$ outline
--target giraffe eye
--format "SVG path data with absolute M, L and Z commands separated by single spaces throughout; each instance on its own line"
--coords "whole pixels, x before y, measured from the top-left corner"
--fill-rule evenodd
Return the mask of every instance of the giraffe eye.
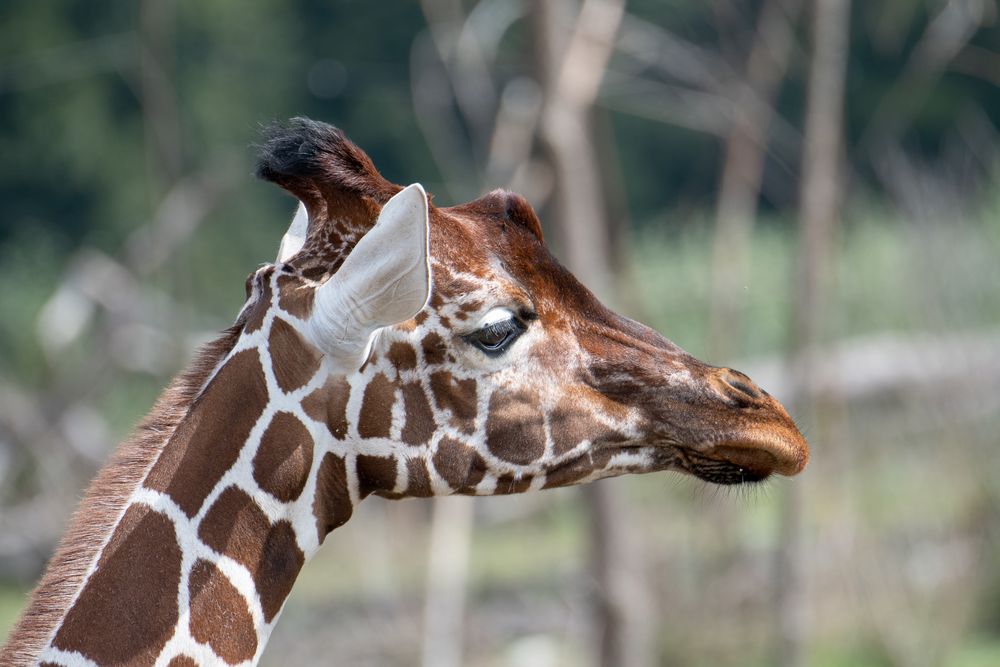
M 505 353 L 511 344 L 526 330 L 526 326 L 516 317 L 512 316 L 507 318 L 490 323 L 463 337 L 468 342 L 489 356 L 497 357 Z

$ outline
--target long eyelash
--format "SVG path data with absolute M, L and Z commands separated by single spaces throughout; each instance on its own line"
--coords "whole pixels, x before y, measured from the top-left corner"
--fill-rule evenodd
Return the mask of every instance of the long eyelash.
M 511 319 L 501 320 L 490 324 L 482 328 L 482 332 L 491 335 L 504 335 L 515 331 L 519 328 L 515 320 L 512 317 Z

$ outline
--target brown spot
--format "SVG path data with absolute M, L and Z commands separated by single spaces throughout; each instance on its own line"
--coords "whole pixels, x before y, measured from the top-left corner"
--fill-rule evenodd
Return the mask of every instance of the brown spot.
M 256 567 L 249 568 L 254 577 L 255 585 L 260 597 L 265 619 L 268 623 L 275 617 L 291 590 L 295 580 L 304 562 L 304 555 L 297 545 L 295 534 L 291 524 L 286 521 L 278 521 L 266 536 Z
M 483 478 L 487 470 L 487 465 L 485 461 L 477 451 L 473 457 L 470 467 L 469 476 L 466 481 L 466 486 L 461 490 L 464 492 L 475 493 L 476 488 Z
M 433 463 L 439 475 L 454 489 L 459 492 L 473 493 L 477 484 L 482 480 L 486 466 L 480 455 L 473 448 L 445 436 L 438 444 L 437 450 L 433 458 Z
M 417 361 L 415 349 L 409 343 L 397 341 L 392 344 L 387 353 L 387 357 L 391 365 L 399 371 L 411 370 L 416 368 Z
M 395 486 L 396 478 L 396 463 L 395 458 L 365 455 L 357 455 L 356 460 L 356 468 L 359 485 L 360 495 L 363 498 L 374 492 L 385 491 L 391 492 Z
M 235 487 L 227 487 L 207 513 L 199 529 L 199 538 L 213 549 L 232 558 L 246 567 L 251 574 L 260 597 L 266 621 L 270 621 L 280 608 L 291 587 L 304 561 L 304 555 L 298 547 L 290 524 L 284 520 L 271 525 L 266 515 L 246 493 Z
M 410 445 L 422 445 L 428 443 L 436 428 L 436 423 L 424 389 L 420 383 L 407 383 L 402 388 L 405 412 L 405 424 L 401 434 L 402 441 Z
M 280 500 L 287 502 L 297 499 L 305 485 L 312 464 L 313 448 L 313 440 L 307 429 L 297 417 L 287 412 L 278 412 L 274 416 L 270 424 L 262 437 L 260 446 L 253 460 L 253 473 L 255 479 L 262 489 L 270 493 Z
M 222 492 L 208 511 L 200 525 L 198 533 L 200 539 L 207 545 L 219 553 L 227 555 L 248 566 L 255 561 L 260 542 L 270 526 L 269 519 L 248 494 L 234 486 L 229 486 Z
M 484 305 L 484 302 L 477 299 L 473 299 L 460 304 L 460 311 L 463 315 L 467 315 L 482 309 Z
M 193 517 L 223 474 L 232 467 L 268 401 L 267 390 L 258 352 L 254 350 L 244 350 L 233 356 L 216 375 L 178 426 L 144 482 L 146 487 L 164 492 L 171 496 L 189 517 Z
M 532 476 L 522 476 L 510 474 L 505 474 L 497 479 L 495 494 L 513 494 L 522 493 L 528 490 L 532 480 Z
M 546 481 L 542 488 L 546 489 L 571 485 L 577 483 L 592 473 L 597 467 L 591 457 L 587 456 L 583 456 L 566 463 L 553 470 L 549 471 L 546 476 Z
M 269 350 L 274 374 L 280 388 L 287 393 L 299 388 L 308 382 L 318 371 L 322 356 L 313 346 L 309 345 L 291 325 L 281 318 L 275 318 L 272 323 L 269 338 Z
M 53 646 L 66 651 L 75 651 L 100 664 L 152 665 L 173 632 L 178 619 L 177 594 L 181 576 L 181 553 L 172 523 L 164 516 L 143 505 L 134 505 L 127 510 L 100 558 L 98 567 L 67 614 L 53 641 Z
M 446 347 L 444 341 L 440 335 L 435 332 L 430 332 L 425 336 L 421 342 L 421 347 L 423 352 L 425 363 L 429 365 L 434 364 L 440 364 L 445 362 Z
M 388 437 L 390 433 L 392 408 L 395 398 L 393 385 L 384 374 L 378 373 L 370 381 L 365 389 L 358 424 L 358 433 L 362 438 L 383 437 Z
M 489 411 L 486 427 L 487 446 L 490 452 L 497 457 L 516 464 L 525 465 L 535 461 L 544 453 L 545 439 L 543 422 L 544 418 L 539 406 L 539 399 L 535 392 L 528 390 L 511 392 L 499 391 L 493 394 L 490 400 Z
M 271 307 L 271 300 L 272 294 L 270 286 L 270 274 L 262 272 L 258 280 L 260 285 L 261 293 L 258 299 L 250 309 L 244 328 L 244 333 L 251 333 L 260 329 L 267 314 Z
M 421 325 L 427 320 L 429 316 L 427 311 L 420 311 L 414 316 L 413 321 L 417 326 Z
M 317 474 L 316 490 L 313 505 L 313 511 L 317 522 L 318 538 L 321 543 L 329 532 L 342 525 L 352 516 L 353 508 L 347 484 L 346 466 L 342 458 L 332 453 L 327 453 L 324 457 Z
M 453 425 L 470 433 L 474 432 L 475 427 L 474 422 L 477 412 L 476 401 L 476 383 L 475 379 L 456 380 L 449 371 L 439 371 L 432 374 L 430 378 L 431 389 L 437 406 L 442 410 L 450 410 L 453 418 Z
M 198 667 L 198 663 L 193 659 L 185 655 L 176 656 L 168 663 L 167 667 Z
M 571 450 L 585 440 L 593 442 L 609 440 L 608 435 L 614 436 L 614 430 L 596 420 L 588 405 L 563 397 L 549 415 L 550 430 L 554 446 L 553 451 L 556 456 Z M 614 439 L 621 439 L 620 435 Z
M 323 387 L 312 392 L 302 402 L 303 409 L 308 416 L 320 422 L 325 423 L 331 434 L 338 440 L 343 440 L 346 436 L 348 427 L 346 413 L 346 409 L 350 393 L 350 386 L 344 376 L 331 376 L 326 381 Z
M 431 497 L 433 494 L 430 484 L 429 475 L 424 460 L 417 458 L 407 459 L 408 482 L 406 496 L 411 497 Z
M 229 664 L 233 664 L 252 659 L 256 652 L 258 643 L 255 626 L 245 599 L 215 565 L 200 558 L 193 566 L 189 580 L 190 604 L 190 628 L 192 636 L 198 642 L 209 645 L 215 653 Z
M 314 281 L 320 281 L 327 278 L 330 274 L 330 269 L 331 267 L 320 264 L 303 268 L 300 272 L 302 276 Z
M 465 295 L 476 291 L 480 286 L 464 278 L 455 278 L 448 283 L 448 288 L 451 293 L 455 295 Z
M 315 289 L 303 285 L 302 281 L 292 276 L 283 275 L 278 278 L 279 298 L 279 305 L 282 310 L 300 319 L 307 320 L 313 309 Z

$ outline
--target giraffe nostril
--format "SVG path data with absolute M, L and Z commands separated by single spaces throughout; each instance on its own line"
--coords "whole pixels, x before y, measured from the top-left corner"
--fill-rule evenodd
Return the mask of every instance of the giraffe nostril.
M 724 397 L 738 401 L 755 400 L 762 400 L 770 396 L 761 389 L 746 375 L 733 369 L 723 368 L 718 370 L 715 378 L 717 382 L 713 383 Z

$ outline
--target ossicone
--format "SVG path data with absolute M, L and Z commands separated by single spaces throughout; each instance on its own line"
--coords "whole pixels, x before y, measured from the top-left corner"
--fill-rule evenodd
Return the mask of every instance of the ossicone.
M 367 154 L 351 142 L 340 129 L 328 124 L 297 116 L 284 123 L 276 122 L 263 127 L 263 144 L 259 146 L 259 155 L 256 174 L 260 178 L 277 184 L 305 203 L 311 214 L 330 198 L 351 194 L 370 198 L 380 206 L 401 189 L 382 177 Z

